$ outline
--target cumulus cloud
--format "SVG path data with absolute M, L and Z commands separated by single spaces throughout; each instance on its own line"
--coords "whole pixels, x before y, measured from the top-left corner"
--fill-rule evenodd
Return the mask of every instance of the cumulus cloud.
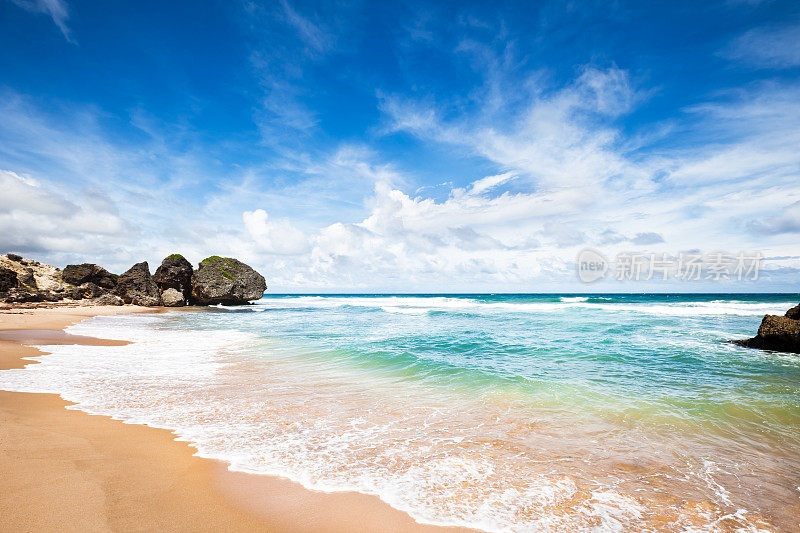
M 259 250 L 270 254 L 293 255 L 300 254 L 308 250 L 309 246 L 308 240 L 303 233 L 291 225 L 287 219 L 270 220 L 268 215 L 262 208 L 251 212 L 249 211 L 243 213 L 243 220 L 248 233 L 254 240 Z
M 114 207 L 109 205 L 99 205 L 90 201 L 82 204 L 78 204 L 43 186 L 32 178 L 5 170 L 0 170 L 0 190 L 4 191 L 0 199 L 0 249 L 24 252 L 75 252 L 86 251 L 101 243 L 105 246 L 109 238 L 121 235 L 125 229 L 122 221 L 116 216 Z

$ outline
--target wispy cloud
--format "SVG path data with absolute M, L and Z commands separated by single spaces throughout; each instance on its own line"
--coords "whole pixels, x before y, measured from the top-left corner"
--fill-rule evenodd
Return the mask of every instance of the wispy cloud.
M 48 15 L 59 29 L 67 41 L 76 45 L 66 21 L 69 19 L 69 10 L 65 0 L 12 0 L 13 3 L 31 12 L 44 14 Z
M 800 65 L 800 24 L 795 23 L 791 25 L 762 27 L 750 30 L 739 36 L 720 52 L 722 56 L 744 63 L 750 66 L 758 68 L 777 69 L 792 68 Z

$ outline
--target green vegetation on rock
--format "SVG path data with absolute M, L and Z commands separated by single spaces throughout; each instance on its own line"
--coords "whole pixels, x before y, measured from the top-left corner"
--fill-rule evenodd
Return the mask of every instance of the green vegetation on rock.
M 225 267 L 236 269 L 233 258 L 226 258 L 214 255 L 216 256 L 210 256 L 200 261 L 199 266 L 201 268 L 208 266 L 212 266 L 220 272 L 222 276 L 233 281 L 235 279 L 233 275 L 228 272 Z

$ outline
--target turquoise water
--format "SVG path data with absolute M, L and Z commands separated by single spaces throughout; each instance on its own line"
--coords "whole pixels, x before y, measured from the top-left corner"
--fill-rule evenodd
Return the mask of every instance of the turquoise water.
M 171 429 L 197 445 L 203 455 L 229 461 L 234 469 L 285 476 L 321 490 L 356 490 L 377 495 L 423 522 L 467 525 L 493 531 L 576 531 L 797 530 L 800 508 L 800 356 L 739 348 L 724 341 L 752 336 L 765 313 L 781 314 L 800 300 L 800 295 L 714 295 L 270 295 L 253 305 L 143 316 L 99 317 L 70 328 L 76 333 L 138 341 L 123 347 L 54 346 L 39 364 L 24 370 L 0 372 L 0 388 L 57 392 L 84 410 Z

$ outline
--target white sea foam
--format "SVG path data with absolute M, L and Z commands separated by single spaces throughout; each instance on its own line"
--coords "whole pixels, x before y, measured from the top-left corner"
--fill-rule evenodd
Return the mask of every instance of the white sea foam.
M 353 368 L 315 353 L 305 353 L 300 346 L 222 326 L 241 316 L 230 313 L 187 314 L 183 323 L 178 314 L 98 317 L 68 328 L 74 334 L 135 341 L 127 346 L 48 346 L 38 365 L 0 372 L 0 389 L 57 393 L 83 411 L 175 431 L 180 439 L 194 443 L 201 456 L 228 461 L 234 470 L 285 476 L 317 490 L 336 491 L 353 490 L 376 495 L 422 522 L 471 526 L 491 531 L 617 531 L 629 529 L 642 519 L 643 506 L 637 493 L 618 480 L 609 485 L 587 474 L 585 465 L 606 460 L 601 446 L 593 459 L 560 452 L 552 443 L 571 438 L 583 446 L 599 423 L 593 418 L 585 419 L 566 410 L 541 413 L 501 396 L 485 398 L 428 388 L 424 384 Z M 388 297 L 360 298 L 301 297 L 265 300 L 244 309 L 282 307 L 292 300 L 297 307 L 372 307 L 396 314 L 425 314 L 431 310 L 504 309 L 504 303 L 457 298 Z M 506 303 L 512 309 L 569 309 L 589 302 Z M 703 490 L 725 491 L 714 469 L 706 468 L 698 478 Z M 624 429 L 608 426 L 598 433 L 612 435 Z M 202 329 L 191 329 L 192 320 L 202 319 Z M 663 456 L 671 456 L 672 446 L 665 441 Z M 621 433 L 619 443 L 628 443 L 633 437 Z M 583 424 L 592 431 L 581 437 Z M 537 433 L 539 422 L 546 430 Z
M 765 314 L 783 314 L 786 308 L 793 305 L 792 301 L 770 303 L 738 301 L 685 301 L 673 303 L 636 303 L 608 301 L 592 302 L 589 297 L 560 297 L 559 302 L 537 301 L 483 301 L 473 298 L 399 296 L 359 297 L 343 297 L 301 296 L 297 297 L 267 298 L 259 301 L 257 307 L 280 308 L 312 307 L 319 308 L 359 307 L 380 309 L 386 312 L 408 314 L 424 314 L 431 311 L 466 312 L 475 313 L 544 313 L 574 309 L 587 309 L 600 312 L 629 313 L 674 316 L 709 316 L 720 315 L 761 316 Z

